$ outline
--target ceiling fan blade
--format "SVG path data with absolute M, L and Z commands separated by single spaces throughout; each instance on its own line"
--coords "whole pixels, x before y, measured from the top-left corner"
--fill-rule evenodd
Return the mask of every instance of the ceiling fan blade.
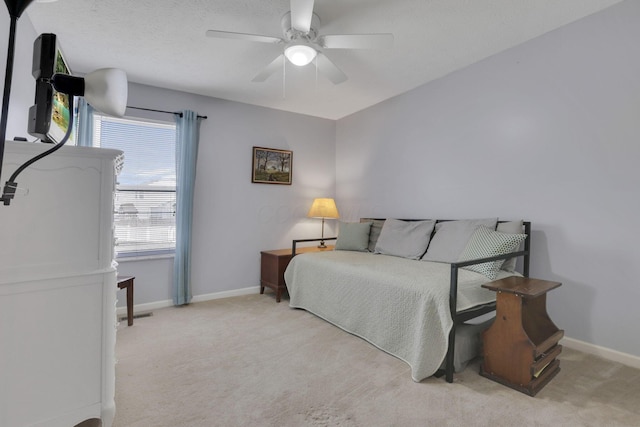
M 318 71 L 326 77 L 333 83 L 337 85 L 347 80 L 347 76 L 325 55 L 319 52 L 316 57 L 316 62 L 318 69 Z
M 290 0 L 291 16 L 291 23 L 293 28 L 304 33 L 309 33 L 311 24 L 314 4 L 314 0 Z
M 275 44 L 284 42 L 284 40 L 280 38 L 267 36 L 250 34 L 246 33 L 241 33 L 221 31 L 213 30 L 206 31 L 206 36 L 214 38 L 234 39 L 254 42 L 271 43 Z
M 280 54 L 259 73 L 252 79 L 252 82 L 263 82 L 269 77 L 280 69 L 284 67 L 284 55 Z
M 389 48 L 393 47 L 394 37 L 392 33 L 379 33 L 377 34 L 362 34 L 340 35 L 325 35 L 318 38 L 318 42 L 322 47 L 336 49 L 366 49 Z

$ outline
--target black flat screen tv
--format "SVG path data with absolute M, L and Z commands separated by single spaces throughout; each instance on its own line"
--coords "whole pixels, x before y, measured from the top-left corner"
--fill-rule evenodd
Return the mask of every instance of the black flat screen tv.
M 35 103 L 29 110 L 29 118 L 28 131 L 30 135 L 40 138 L 44 142 L 59 143 L 64 137 L 71 123 L 70 122 L 70 110 L 73 106 L 73 97 L 56 91 L 49 82 L 53 74 L 71 74 L 70 70 L 58 43 L 56 35 L 49 33 L 43 33 L 34 42 L 32 70 L 32 74 L 36 81 L 35 98 Z

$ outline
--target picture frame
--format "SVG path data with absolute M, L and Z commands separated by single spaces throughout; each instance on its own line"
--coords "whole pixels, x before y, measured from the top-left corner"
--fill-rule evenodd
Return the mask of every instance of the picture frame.
M 252 174 L 251 183 L 291 185 L 292 181 L 292 160 L 293 155 L 292 151 L 286 150 L 253 146 Z

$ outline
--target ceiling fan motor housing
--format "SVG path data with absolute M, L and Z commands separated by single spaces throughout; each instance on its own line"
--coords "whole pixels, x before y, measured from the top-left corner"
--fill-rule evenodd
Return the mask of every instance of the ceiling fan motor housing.
M 287 42 L 298 41 L 310 43 L 310 42 L 314 42 L 318 35 L 318 29 L 320 26 L 320 17 L 315 13 L 313 13 L 309 32 L 307 33 L 302 32 L 293 28 L 291 22 L 291 12 L 286 12 L 281 19 L 281 25 L 284 37 Z

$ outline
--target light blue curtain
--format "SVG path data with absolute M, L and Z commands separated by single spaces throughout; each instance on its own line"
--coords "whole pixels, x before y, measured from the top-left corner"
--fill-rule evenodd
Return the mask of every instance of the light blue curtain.
M 197 113 L 185 109 L 180 116 L 176 115 L 176 199 L 177 203 L 176 210 L 176 245 L 174 263 L 174 276 L 173 299 L 175 305 L 181 305 L 188 304 L 192 298 L 190 279 L 191 267 L 191 247 L 193 204 L 197 157 L 199 138 L 199 123 Z
M 77 146 L 93 146 L 93 118 L 94 108 L 86 102 L 85 98 L 79 97 L 77 100 Z

